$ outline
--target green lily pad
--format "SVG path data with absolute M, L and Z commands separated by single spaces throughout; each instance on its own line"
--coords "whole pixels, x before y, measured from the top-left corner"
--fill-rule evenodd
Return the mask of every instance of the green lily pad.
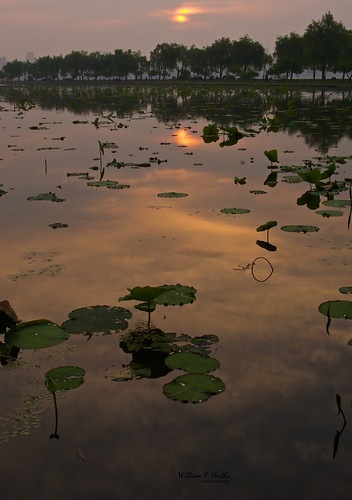
M 346 301 L 335 300 L 333 301 L 328 301 L 320 304 L 318 310 L 324 315 L 331 318 L 339 318 L 352 319 L 352 302 Z
M 60 222 L 56 223 L 49 224 L 49 228 L 50 227 L 54 229 L 61 228 L 67 228 L 68 226 L 68 224 L 64 223 L 58 223 Z
M 269 221 L 255 229 L 257 230 L 255 231 L 260 232 L 265 231 L 271 229 L 273 227 L 277 226 L 277 221 Z
M 251 190 L 250 193 L 253 194 L 257 195 L 260 194 L 267 194 L 267 192 L 262 190 Z
M 129 287 L 128 289 L 130 293 L 123 297 L 119 297 L 119 301 L 132 300 L 136 300 L 146 302 L 151 301 L 164 292 L 164 287 L 160 286 L 161 287 L 155 287 L 145 286 L 143 287 L 137 286 L 131 289 Z
M 352 294 L 352 286 L 350 287 L 342 287 L 339 289 L 340 293 L 345 294 Z
M 343 212 L 336 210 L 318 210 L 320 211 L 316 211 L 315 213 L 327 218 L 334 217 L 342 216 L 343 214 Z
M 102 306 L 96 306 L 80 308 L 73 311 L 68 314 L 70 319 L 61 324 L 63 329 L 71 333 L 76 334 L 93 335 L 104 334 L 104 335 L 118 332 L 127 329 L 129 323 L 125 320 L 132 318 L 132 313 L 127 309 L 119 307 L 111 307 L 106 305 Z
M 250 211 L 249 209 L 237 208 L 225 208 L 220 210 L 221 213 L 230 214 L 242 214 L 249 213 Z
M 118 181 L 104 180 L 106 181 L 95 181 L 87 182 L 88 187 L 89 186 L 96 187 L 108 187 L 117 186 L 119 185 Z
M 315 232 L 319 231 L 320 228 L 316 227 L 318 226 L 304 225 L 288 225 L 280 227 L 282 228 L 280 229 L 287 232 L 297 232 L 297 233 L 301 232 L 305 233 L 310 232 Z
M 283 178 L 282 182 L 293 184 L 299 183 L 303 182 L 303 179 L 296 175 L 284 175 Z
M 220 338 L 216 335 L 210 334 L 205 334 L 205 335 L 193 337 L 191 340 L 192 343 L 198 345 L 212 345 L 210 344 L 218 343 L 219 339 Z
M 181 352 L 169 356 L 166 358 L 165 363 L 169 368 L 174 369 L 181 369 L 190 373 L 205 373 L 210 372 L 216 370 L 219 366 L 219 362 L 217 359 L 189 352 Z
M 323 201 L 324 206 L 339 207 L 343 208 L 341 207 L 351 206 L 351 200 L 347 200 L 339 199 L 335 200 L 329 200 Z
M 83 377 L 86 373 L 84 369 L 76 366 L 61 366 L 50 370 L 45 374 L 46 380 L 50 379 L 54 382 L 54 386 L 48 387 L 48 384 L 46 384 L 50 392 L 74 389 L 82 385 L 84 381 Z
M 165 193 L 160 193 L 157 195 L 158 197 L 167 198 L 181 198 L 189 196 L 187 193 L 175 192 L 163 192 Z
M 179 284 L 175 285 L 164 285 L 162 288 L 164 289 L 163 293 L 154 298 L 154 303 L 167 306 L 169 305 L 174 306 L 181 306 L 185 304 L 193 303 L 196 299 L 195 295 L 197 291 L 195 288 L 189 286 L 185 286 Z
M 226 386 L 224 384 L 219 378 L 204 374 L 186 374 L 176 378 L 171 382 L 163 386 L 163 391 L 166 396 L 176 401 L 186 403 L 192 402 L 193 403 L 199 403 L 207 400 L 211 397 L 224 391 Z
M 27 197 L 27 200 L 32 201 L 43 201 L 62 202 L 66 200 L 64 199 L 58 198 L 55 193 L 49 192 L 47 193 L 41 193 L 35 196 L 33 196 Z
M 26 349 L 38 349 L 53 346 L 62 342 L 69 338 L 69 334 L 58 325 L 45 319 L 41 319 L 33 321 L 19 324 L 15 329 L 10 329 L 5 335 L 5 341 L 7 344 Z

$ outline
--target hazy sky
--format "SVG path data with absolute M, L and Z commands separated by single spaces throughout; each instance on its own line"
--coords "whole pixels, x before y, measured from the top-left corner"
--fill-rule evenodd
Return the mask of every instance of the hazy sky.
M 336 21 L 342 21 L 347 29 L 352 29 L 352 9 L 350 0 L 240 0 L 236 1 L 196 0 L 188 2 L 167 0 L 0 0 L 0 57 L 4 56 L 9 61 L 16 59 L 25 60 L 27 52 L 33 52 L 36 57 L 47 55 L 64 55 L 74 50 L 113 52 L 116 48 L 139 50 L 146 56 L 160 42 L 174 42 L 203 47 L 224 36 L 236 40 L 247 34 L 254 40 L 258 41 L 272 53 L 277 35 L 285 35 L 293 31 L 303 34 L 311 20 L 319 20 L 326 12 L 331 11 Z

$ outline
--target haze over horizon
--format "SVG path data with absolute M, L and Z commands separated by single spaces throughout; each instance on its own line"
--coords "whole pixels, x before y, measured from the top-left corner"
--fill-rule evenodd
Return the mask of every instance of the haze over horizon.
M 158 43 L 167 42 L 183 43 L 184 45 L 201 47 L 212 44 L 215 40 L 225 36 L 235 41 L 247 34 L 254 40 L 260 42 L 268 52 L 273 53 L 276 37 L 294 32 L 302 35 L 312 20 L 320 20 L 325 13 L 330 11 L 338 22 L 342 22 L 347 29 L 352 29 L 352 10 L 346 0 L 335 0 L 332 8 L 329 0 L 298 0 L 289 3 L 276 0 L 271 0 L 264 5 L 258 0 L 239 1 L 221 0 L 196 0 L 189 2 L 170 0 L 131 0 L 127 1 L 107 0 L 74 0 L 62 0 L 58 3 L 51 0 L 1 0 L 0 37 L 0 57 L 6 57 L 7 62 L 16 59 L 25 60 L 27 52 L 32 52 L 36 57 L 68 54 L 73 50 L 112 52 L 116 49 L 139 51 L 144 55 L 148 56 Z

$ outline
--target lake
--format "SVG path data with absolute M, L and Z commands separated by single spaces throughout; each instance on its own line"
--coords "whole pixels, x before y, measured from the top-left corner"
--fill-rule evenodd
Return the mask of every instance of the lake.
M 1 294 L 0 321 L 14 313 L 22 323 L 2 326 L 0 382 L 1 386 L 0 447 L 3 498 L 99 499 L 160 498 L 282 499 L 347 498 L 350 493 L 352 364 L 351 341 L 352 241 L 351 233 L 352 97 L 350 90 L 293 90 L 284 85 L 273 88 L 203 86 L 45 85 L 0 86 L 0 122 Z M 57 367 L 71 367 L 67 371 L 49 372 Z

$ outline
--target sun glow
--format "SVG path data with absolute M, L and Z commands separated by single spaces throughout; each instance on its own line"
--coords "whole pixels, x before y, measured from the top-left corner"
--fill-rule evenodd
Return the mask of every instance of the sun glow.
M 179 22 L 186 22 L 188 20 L 185 16 L 181 15 L 180 15 L 176 17 L 176 20 Z

